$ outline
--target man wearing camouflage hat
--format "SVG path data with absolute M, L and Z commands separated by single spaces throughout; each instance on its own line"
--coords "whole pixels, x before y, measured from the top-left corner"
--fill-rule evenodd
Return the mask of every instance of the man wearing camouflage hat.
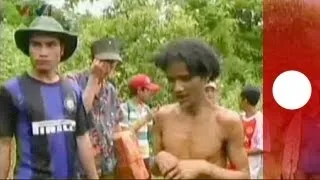
M 120 104 L 115 87 L 109 80 L 114 75 L 116 68 L 122 61 L 120 54 L 120 48 L 116 39 L 112 38 L 103 38 L 93 42 L 91 46 L 91 52 L 92 64 L 90 69 L 81 72 L 68 75 L 68 77 L 76 82 L 84 91 L 83 97 L 86 110 L 91 112 L 93 116 L 93 120 L 94 128 L 90 131 L 90 135 L 93 146 L 93 150 L 95 154 L 96 166 L 99 174 L 101 178 L 114 178 L 116 165 L 115 148 L 113 145 L 113 137 L 117 129 L 119 123 L 122 119 L 122 112 L 120 109 Z M 81 171 L 79 173 L 83 179 L 85 176 L 85 172 Z
M 71 179 L 76 177 L 75 162 L 77 152 L 89 178 L 97 179 L 98 177 L 92 154 L 90 150 L 91 146 L 90 140 L 88 134 L 87 116 L 82 102 L 82 98 L 81 90 L 71 81 L 60 76 L 57 72 L 58 64 L 70 58 L 77 46 L 78 41 L 76 36 L 64 31 L 61 25 L 52 17 L 40 16 L 35 19 L 31 24 L 29 28 L 16 30 L 14 37 L 17 47 L 26 55 L 30 57 L 32 64 L 32 71 L 23 74 L 13 78 L 5 83 L 0 89 L 0 179 L 5 179 L 9 170 L 10 158 L 10 145 L 11 139 L 15 136 L 17 143 L 17 149 L 16 153 L 19 157 L 16 166 L 15 178 L 18 179 Z

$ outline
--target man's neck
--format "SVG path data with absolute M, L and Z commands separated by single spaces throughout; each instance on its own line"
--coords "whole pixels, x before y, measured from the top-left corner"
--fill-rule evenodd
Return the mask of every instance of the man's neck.
M 50 83 L 55 83 L 60 80 L 60 77 L 56 71 L 43 72 L 37 71 L 32 71 L 29 75 L 38 80 L 45 83 L 52 84 Z
M 200 98 L 199 101 L 194 103 L 190 106 L 182 109 L 184 112 L 192 116 L 198 116 L 196 115 L 200 114 L 204 107 L 211 107 L 212 105 L 212 104 L 209 99 L 204 98 Z
M 216 104 L 218 104 L 217 100 L 218 99 L 214 97 L 209 99 L 211 103 Z
M 140 99 L 140 98 L 136 96 L 132 98 L 132 101 L 139 106 L 145 105 L 145 102 Z
M 256 114 L 258 111 L 255 107 L 248 107 L 245 111 L 245 115 L 247 118 L 252 116 Z

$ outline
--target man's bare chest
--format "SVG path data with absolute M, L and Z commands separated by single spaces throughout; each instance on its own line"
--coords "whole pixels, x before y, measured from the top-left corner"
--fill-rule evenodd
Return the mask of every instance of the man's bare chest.
M 176 121 L 171 121 L 170 124 L 166 124 L 163 128 L 162 137 L 163 145 L 165 150 L 173 154 L 181 159 L 204 159 L 211 160 L 215 159 L 221 155 L 224 151 L 224 145 L 223 134 L 221 128 L 217 124 L 213 123 L 193 123 L 191 124 L 178 122 Z

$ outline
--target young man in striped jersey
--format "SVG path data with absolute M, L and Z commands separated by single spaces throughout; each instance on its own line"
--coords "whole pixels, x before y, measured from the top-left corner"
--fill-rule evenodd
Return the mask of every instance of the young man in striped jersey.
M 70 179 L 75 178 L 76 173 L 75 166 L 76 153 L 78 153 L 82 164 L 90 179 L 97 179 L 98 177 L 94 164 L 93 155 L 91 151 L 91 145 L 88 133 L 89 126 L 86 114 L 82 100 L 81 90 L 76 85 L 59 75 L 56 70 L 60 62 L 65 61 L 72 55 L 77 46 L 77 36 L 65 32 L 60 24 L 53 18 L 44 16 L 40 16 L 33 21 L 28 29 L 21 29 L 15 32 L 15 39 L 17 47 L 25 54 L 30 57 L 33 67 L 32 71 L 11 79 L 4 84 L 0 89 L 0 179 L 5 179 L 9 170 L 10 158 L 10 151 L 11 139 L 15 136 L 17 143 L 17 152 L 18 160 L 15 166 L 15 179 Z

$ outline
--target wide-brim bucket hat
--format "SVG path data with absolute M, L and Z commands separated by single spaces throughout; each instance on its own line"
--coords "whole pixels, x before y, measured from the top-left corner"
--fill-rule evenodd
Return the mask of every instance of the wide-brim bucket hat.
M 60 23 L 53 18 L 48 16 L 39 16 L 33 20 L 28 28 L 25 28 L 17 30 L 14 35 L 15 41 L 17 48 L 21 50 L 25 55 L 29 56 L 29 41 L 32 34 L 37 32 L 44 33 L 53 34 L 57 36 L 62 42 L 64 46 L 64 52 L 61 58 L 61 61 L 64 61 L 71 57 L 75 50 L 76 50 L 78 41 L 78 37 L 75 35 L 64 30 L 64 29 Z

